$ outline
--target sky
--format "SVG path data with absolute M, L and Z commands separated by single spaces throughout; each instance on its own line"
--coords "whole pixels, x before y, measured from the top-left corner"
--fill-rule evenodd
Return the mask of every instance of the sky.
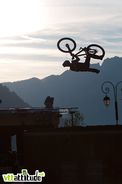
M 122 56 L 121 49 L 122 51 L 122 1 L 120 0 L 112 1 L 114 0 L 45 0 L 0 0 L 0 82 L 16 81 L 30 78 L 37 77 L 41 79 L 50 75 L 58 75 L 64 72 L 68 68 L 63 68 L 62 64 L 66 59 L 70 59 L 70 56 L 68 54 L 61 52 L 57 49 L 57 44 L 58 40 L 64 37 L 68 37 L 72 38 L 76 41 L 77 45 L 76 51 L 81 47 L 85 47 L 92 43 L 101 45 L 105 49 L 106 53 L 105 58 L 110 57 L 118 56 Z

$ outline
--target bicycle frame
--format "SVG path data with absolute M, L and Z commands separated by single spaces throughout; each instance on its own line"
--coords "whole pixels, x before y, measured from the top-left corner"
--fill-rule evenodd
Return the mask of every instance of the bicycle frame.
M 86 54 L 79 54 L 84 51 L 85 52 L 85 50 L 84 50 L 85 48 L 81 48 L 83 49 L 74 54 L 73 53 L 70 48 L 69 44 L 66 44 L 66 46 L 68 49 L 71 56 L 83 56 L 88 54 L 84 53 Z

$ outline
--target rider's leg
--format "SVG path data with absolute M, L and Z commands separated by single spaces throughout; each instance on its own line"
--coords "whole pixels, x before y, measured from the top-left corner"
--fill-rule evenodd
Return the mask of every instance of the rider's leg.
M 74 63 L 78 63 L 80 60 L 80 58 L 76 55 L 74 55 L 72 61 L 70 62 Z
M 90 54 L 90 57 L 95 59 L 99 59 L 102 60 L 104 56 L 102 55 L 103 56 L 94 55 Z

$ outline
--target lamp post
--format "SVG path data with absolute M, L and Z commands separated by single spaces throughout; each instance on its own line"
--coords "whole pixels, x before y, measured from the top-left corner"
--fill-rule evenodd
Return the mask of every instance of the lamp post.
M 73 128 L 74 124 L 74 115 L 76 111 L 70 110 L 70 112 L 69 112 L 71 115 L 71 125 Z
M 110 97 L 107 95 L 110 93 L 110 89 L 112 89 L 113 90 L 114 102 L 115 111 L 116 125 L 118 125 L 119 116 L 118 115 L 118 90 L 121 83 L 122 85 L 122 81 L 120 81 L 115 85 L 110 81 L 106 81 L 102 83 L 101 88 L 102 92 L 106 95 L 105 96 L 103 99 L 104 104 L 107 106 L 111 105 L 110 104 Z M 122 87 L 121 90 L 122 92 Z

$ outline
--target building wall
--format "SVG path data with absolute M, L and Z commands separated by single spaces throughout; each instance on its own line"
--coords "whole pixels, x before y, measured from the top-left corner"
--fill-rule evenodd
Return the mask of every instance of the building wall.
M 19 109 L 21 110 L 11 111 L 13 110 L 0 111 L 0 126 L 29 126 L 27 127 L 34 126 L 41 126 L 54 127 L 58 127 L 59 123 L 59 112 L 54 112 L 50 110 L 51 111 L 42 110 L 44 111 L 38 110 L 23 110 Z
M 71 129 L 63 130 L 65 129 L 54 131 L 47 131 L 26 133 L 24 136 L 24 167 L 28 168 L 30 172 L 35 172 L 33 171 L 37 169 L 46 171 L 46 177 L 44 180 L 45 183 L 64 184 L 74 184 L 74 183 L 78 184 L 82 183 L 87 184 L 87 183 L 102 184 L 107 184 L 122 183 L 121 173 L 122 167 L 122 149 L 121 144 L 122 134 L 122 130 L 116 129 L 109 129 L 103 128 L 100 130 L 99 128 L 95 130 L 93 129 L 90 130 L 86 128 L 87 129 L 75 130 Z
M 2 173 L 9 173 L 14 172 L 15 174 L 20 171 L 21 166 L 22 168 L 23 160 L 23 141 L 24 143 L 23 136 L 24 132 L 26 132 L 33 129 L 33 130 L 37 130 L 39 129 L 52 127 L 54 128 L 58 126 L 59 122 L 59 112 L 55 112 L 50 110 L 40 110 L 42 109 L 36 110 L 32 110 L 34 109 L 28 110 L 21 109 L 17 110 L 13 109 L 11 110 L 0 110 L 0 184 L 2 180 L 1 172 Z M 12 148 L 12 142 L 11 140 L 13 135 L 15 135 L 17 143 L 17 152 L 13 151 Z

